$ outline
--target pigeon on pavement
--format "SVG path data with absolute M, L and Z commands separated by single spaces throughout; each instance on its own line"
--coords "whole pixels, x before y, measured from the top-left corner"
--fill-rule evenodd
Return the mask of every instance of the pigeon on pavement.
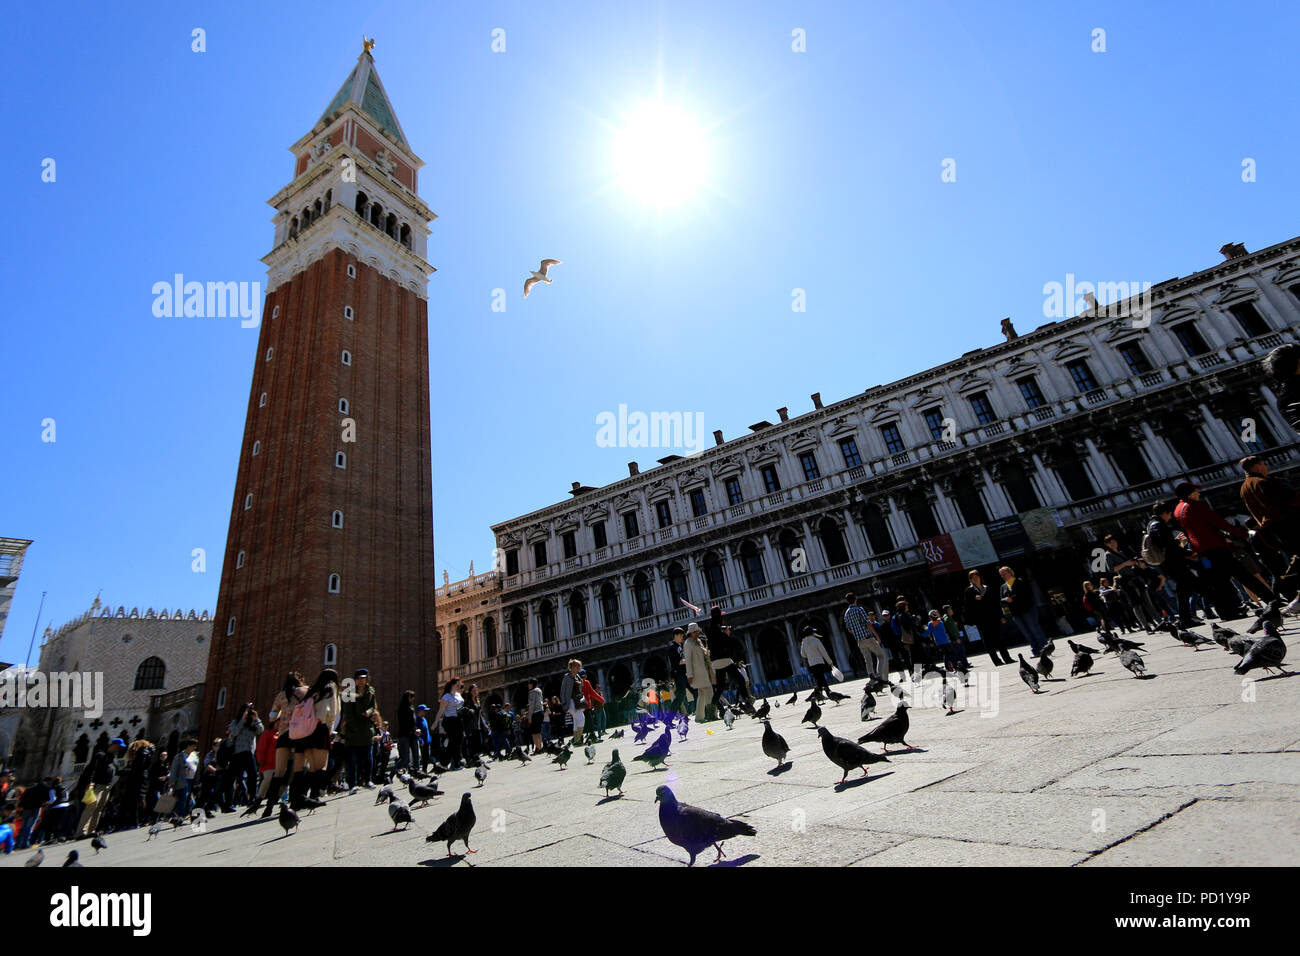
M 1273 668 L 1279 668 L 1284 675 L 1289 673 L 1282 665 L 1288 649 L 1280 636 L 1276 625 L 1269 621 L 1264 624 L 1265 636 L 1255 641 L 1233 668 L 1235 673 L 1243 675 L 1256 668 L 1262 668 L 1271 674 Z
M 869 764 L 877 762 L 888 762 L 888 757 L 883 754 L 875 754 L 851 740 L 834 736 L 827 727 L 822 726 L 817 729 L 825 755 L 835 764 L 843 770 L 843 776 L 837 785 L 845 783 L 849 770 L 862 768 L 864 776 L 869 776 Z
M 625 735 L 625 731 L 622 729 L 620 729 L 615 731 L 610 734 L 610 739 L 622 739 Z
M 636 761 L 648 763 L 652 769 L 665 763 L 667 757 L 670 753 L 671 739 L 671 731 L 666 729 L 661 735 L 640 754 L 633 758 Z
M 905 701 L 900 701 L 893 714 L 887 717 L 875 728 L 858 738 L 858 743 L 881 742 L 887 754 L 889 744 L 903 744 L 909 749 L 915 749 L 913 745 L 906 744 L 905 737 L 910 728 L 910 721 L 908 715 L 908 706 Z
M 506 760 L 518 760 L 523 765 L 531 762 L 531 758 L 519 746 L 515 746 L 508 756 Z
M 448 856 L 452 856 L 451 846 L 453 842 L 463 841 L 468 854 L 478 852 L 469 847 L 468 839 L 476 822 L 476 817 L 472 804 L 470 792 L 466 792 L 457 811 L 451 815 L 432 833 L 425 838 L 429 842 L 447 842 Z
M 1055 664 L 1045 651 L 1040 655 L 1037 665 L 1038 672 L 1043 679 L 1050 678 Z
M 1071 641 L 1071 645 L 1075 650 L 1075 655 L 1071 670 L 1071 677 L 1087 674 L 1091 671 L 1093 664 L 1093 658 L 1091 653 L 1080 645 L 1075 645 Z
M 822 715 L 821 709 L 817 702 L 813 701 L 810 705 L 808 710 L 800 723 L 802 724 L 811 722 L 815 728 Z
M 43 848 L 38 848 L 35 854 L 26 860 L 24 864 L 25 868 L 31 868 L 40 866 L 44 861 L 44 853 Z
M 946 715 L 952 715 L 956 713 L 954 707 L 956 699 L 956 692 L 954 687 L 947 682 L 946 675 L 944 673 L 942 687 L 942 697 L 943 703 L 946 708 Z
M 300 823 L 300 819 L 298 813 L 291 809 L 286 802 L 280 802 L 278 821 L 284 830 L 286 837 L 291 830 L 296 830 Z
M 877 702 L 868 684 L 864 689 L 864 694 L 860 704 L 860 721 L 865 722 L 870 720 L 873 712 L 877 706 Z
M 1145 663 L 1142 657 L 1133 649 L 1124 649 L 1120 654 L 1120 660 L 1122 665 L 1133 673 L 1135 677 L 1142 677 L 1145 673 Z
M 838 706 L 839 703 L 845 700 L 849 699 L 849 695 L 844 694 L 831 690 L 827 693 L 826 697 Z
M 794 705 L 798 702 L 797 691 L 791 695 L 791 696 L 785 703 L 790 706 Z
M 735 714 L 729 707 L 723 710 L 723 720 L 727 730 L 731 730 L 733 727 L 735 719 Z
M 751 714 L 751 718 L 761 720 L 769 716 L 772 709 L 767 698 L 764 698 L 763 704 L 755 711 Z
M 425 784 L 412 780 L 408 782 L 408 790 L 413 802 L 418 800 L 420 806 L 425 806 L 432 799 L 444 793 L 437 788 L 437 781 L 435 777 L 430 784 Z
M 559 765 L 561 770 L 566 769 L 566 765 L 572 754 L 571 746 L 567 745 L 553 758 L 551 762 Z
M 603 767 L 600 779 L 600 786 L 604 788 L 608 798 L 610 790 L 617 789 L 622 794 L 621 785 L 625 778 L 627 771 L 619 756 L 618 749 L 613 749 L 611 761 Z
M 378 790 L 375 802 L 376 807 L 382 803 L 392 802 L 397 799 L 394 791 L 391 785 L 385 785 Z
M 1067 642 L 1073 653 L 1077 654 L 1081 652 L 1087 653 L 1093 655 L 1097 655 L 1101 653 L 1099 650 L 1088 645 L 1074 642 L 1071 640 Z
M 691 855 L 687 866 L 693 866 L 698 854 L 712 845 L 717 851 L 716 863 L 723 855 L 722 842 L 740 836 L 755 836 L 756 832 L 752 825 L 742 820 L 730 819 L 713 812 L 678 802 L 672 791 L 666 786 L 660 785 L 656 791 L 656 800 L 659 804 L 659 820 L 666 837 L 674 844 L 686 850 Z
M 482 787 L 485 783 L 488 773 L 489 768 L 486 762 L 480 759 L 479 763 L 475 770 L 474 775 L 478 782 L 477 786 Z M 588 751 L 593 750 L 589 745 Z
M 777 768 L 783 765 L 790 748 L 784 738 L 772 729 L 770 720 L 765 720 L 761 745 L 764 753 L 777 761 Z
M 1027 662 L 1022 652 L 1018 656 L 1020 664 L 1019 673 L 1022 679 L 1030 688 L 1033 693 L 1040 693 L 1039 682 L 1039 676 L 1037 670 Z
M 77 850 L 71 850 L 61 867 L 83 867 L 83 864 L 79 862 L 79 854 Z
M 589 744 L 584 747 L 584 754 L 587 759 L 587 764 L 590 765 L 594 762 L 596 754 L 596 750 L 594 746 Z
M 404 802 L 394 800 L 388 804 L 387 810 L 390 817 L 393 822 L 393 829 L 396 830 L 399 824 L 404 824 L 403 829 L 406 829 L 413 821 L 410 809 Z
M 91 845 L 94 849 L 97 856 L 101 850 L 107 849 L 107 844 L 102 835 L 98 831 L 92 836 Z
M 1189 631 L 1175 629 L 1177 638 L 1185 646 L 1190 646 L 1199 651 L 1200 647 L 1214 645 L 1216 642 L 1211 639 L 1197 635 Z

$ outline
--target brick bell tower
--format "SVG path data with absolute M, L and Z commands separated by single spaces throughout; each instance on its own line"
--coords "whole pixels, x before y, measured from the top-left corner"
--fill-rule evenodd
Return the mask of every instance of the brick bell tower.
M 409 688 L 431 701 L 441 658 L 435 632 L 427 300 L 426 242 L 434 215 L 417 193 L 417 172 L 423 164 L 411 148 L 381 84 L 367 40 L 356 65 L 311 131 L 293 145 L 294 179 L 268 201 L 275 210 L 273 250 L 264 257 L 268 280 L 219 592 L 203 700 L 203 745 L 225 729 L 245 700 L 265 715 L 288 670 L 300 670 L 309 682 L 327 665 L 346 678 L 358 667 L 370 668 L 384 716 L 395 722 L 399 694 Z

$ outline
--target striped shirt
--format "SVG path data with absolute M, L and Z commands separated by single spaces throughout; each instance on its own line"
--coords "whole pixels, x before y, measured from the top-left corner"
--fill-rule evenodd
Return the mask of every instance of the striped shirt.
M 859 605 L 850 605 L 843 616 L 846 627 L 856 640 L 860 641 L 878 638 L 875 627 L 868 617 L 867 611 Z

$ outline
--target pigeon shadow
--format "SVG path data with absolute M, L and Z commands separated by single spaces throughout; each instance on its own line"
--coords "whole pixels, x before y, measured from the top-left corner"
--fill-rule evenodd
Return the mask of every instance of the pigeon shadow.
M 946 712 L 944 716 L 954 716 L 960 714 L 964 712 L 964 708 L 962 709 L 956 709 L 951 712 Z
M 600 806 L 607 803 L 619 801 L 625 797 L 625 794 L 620 793 L 616 795 L 608 795 L 604 797 L 597 802 L 596 806 Z
M 846 791 L 893 774 L 893 771 L 884 771 L 875 775 L 860 776 L 854 779 L 835 783 L 834 788 L 837 793 Z
M 462 853 L 442 858 L 436 858 L 419 861 L 417 865 L 438 868 L 448 868 L 453 866 L 460 862 L 464 861 L 466 865 L 472 868 L 475 864 L 470 863 L 466 854 Z
M 1255 683 L 1260 683 L 1280 679 L 1284 679 L 1297 676 L 1300 676 L 1300 672 L 1286 672 L 1258 678 L 1255 679 Z
M 787 761 L 768 771 L 767 774 L 771 776 L 778 776 L 789 772 L 793 766 L 792 761 Z
M 885 755 L 891 758 L 899 755 L 918 754 L 928 753 L 927 749 L 919 747 L 907 748 L 892 751 L 888 751 Z
M 758 853 L 748 853 L 743 856 L 732 859 L 723 859 L 709 865 L 709 868 L 735 867 L 744 865 L 760 858 Z
M 1135 675 L 1135 679 L 1144 680 L 1148 680 L 1156 678 L 1158 675 L 1154 673 L 1147 673 L 1140 675 Z

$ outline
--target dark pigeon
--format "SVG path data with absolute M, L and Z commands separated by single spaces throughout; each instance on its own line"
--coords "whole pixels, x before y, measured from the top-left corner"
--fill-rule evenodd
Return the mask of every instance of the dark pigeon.
M 1243 675 L 1256 668 L 1262 668 L 1271 674 L 1273 668 L 1279 668 L 1284 675 L 1289 673 L 1282 665 L 1287 653 L 1287 647 L 1278 633 L 1278 628 L 1271 621 L 1264 624 L 1265 635 L 1254 642 L 1233 669 L 1236 674 Z
M 756 836 L 755 828 L 745 821 L 725 818 L 716 813 L 679 802 L 669 787 L 660 785 L 656 791 L 656 800 L 659 804 L 659 820 L 666 837 L 674 844 L 686 850 L 691 855 L 687 866 L 693 866 L 698 854 L 711 845 L 718 851 L 715 863 L 723 857 L 722 842 L 740 836 Z
M 1135 677 L 1142 677 L 1145 673 L 1145 663 L 1142 657 L 1133 649 L 1124 649 L 1120 654 L 1120 660 L 1122 665 L 1133 673 Z
M 71 850 L 62 866 L 63 867 L 85 868 L 83 864 L 79 862 L 79 854 L 77 850 Z
M 869 721 L 877 705 L 877 702 L 868 685 L 864 690 L 864 694 L 860 704 L 860 717 L 861 721 L 865 722 Z
M 291 830 L 296 830 L 299 825 L 300 821 L 299 815 L 289 807 L 286 802 L 281 802 L 279 810 L 278 820 L 285 832 L 286 837 Z
M 783 765 L 790 748 L 784 738 L 772 729 L 770 720 L 765 720 L 762 741 L 763 752 L 769 757 L 776 760 L 778 768 Z
M 1272 623 L 1275 628 L 1280 629 L 1282 625 L 1282 601 L 1276 599 L 1271 602 L 1257 615 L 1257 619 L 1247 630 L 1247 634 L 1256 634 L 1268 623 Z
M 1045 646 L 1040 650 L 1040 657 L 1048 657 L 1055 653 L 1055 647 L 1054 640 L 1049 640 Z
M 404 824 L 403 829 L 406 829 L 413 821 L 410 809 L 406 804 L 394 799 L 388 805 L 387 811 L 393 822 L 393 829 L 396 830 L 399 824 Z
M 1191 646 L 1198 650 L 1203 646 L 1209 646 L 1217 643 L 1211 639 L 1200 636 L 1188 631 L 1175 629 L 1177 638 L 1185 646 Z
M 476 822 L 476 817 L 472 804 L 470 793 L 466 792 L 457 811 L 451 815 L 432 833 L 425 838 L 429 842 L 447 842 L 449 858 L 452 854 L 451 846 L 454 842 L 461 841 L 465 843 L 467 853 L 478 852 L 469 847 L 468 839 Z
M 96 832 L 93 836 L 91 842 L 91 846 L 94 848 L 96 855 L 102 850 L 107 849 L 107 844 L 103 837 L 100 833 Z
M 625 736 L 625 732 L 622 728 L 611 733 L 610 736 L 611 739 L 621 739 Z
M 619 756 L 618 749 L 613 749 L 612 754 L 612 760 L 601 769 L 600 786 L 604 788 L 607 798 L 611 789 L 616 789 L 622 794 L 621 785 L 626 776 L 626 768 Z
M 1081 649 L 1075 651 L 1074 659 L 1071 670 L 1071 676 L 1077 676 L 1086 674 L 1090 672 L 1093 666 L 1093 657 L 1088 651 Z
M 519 746 L 515 746 L 506 759 L 509 760 L 518 760 L 522 765 L 531 762 L 531 758 Z
M 827 695 L 828 699 L 835 703 L 838 707 L 839 702 L 849 699 L 849 695 L 843 694 L 830 689 Z
M 766 697 L 764 699 L 763 704 L 755 711 L 751 714 L 751 718 L 761 720 L 768 717 L 772 709 Z
M 798 701 L 797 692 L 792 694 L 791 698 L 788 699 L 785 703 L 789 706 L 794 706 Z
M 817 702 L 813 700 L 800 724 L 811 722 L 815 728 L 822 715 L 821 709 Z
M 1081 652 L 1093 655 L 1097 655 L 1101 653 L 1098 649 L 1080 643 L 1076 643 L 1071 640 L 1067 642 L 1073 653 L 1077 654 Z
M 634 761 L 647 762 L 653 768 L 665 763 L 666 759 L 670 754 L 671 738 L 671 731 L 666 729 L 659 737 L 640 754 L 634 757 Z
M 1042 653 L 1038 659 L 1037 670 L 1041 677 L 1046 678 L 1050 677 L 1054 667 L 1054 663 L 1051 658 L 1046 653 Z
M 412 780 L 408 782 L 408 790 L 413 801 L 419 801 L 419 806 L 425 806 L 432 799 L 444 793 L 437 788 L 437 782 L 435 778 L 431 784 L 425 784 Z
M 869 764 L 877 762 L 888 762 L 888 758 L 883 754 L 875 754 L 851 740 L 834 736 L 825 726 L 817 728 L 824 753 L 832 762 L 843 770 L 843 776 L 837 785 L 845 783 L 849 770 L 861 768 L 864 776 L 869 776 Z
M 1039 683 L 1039 676 L 1037 670 L 1027 662 L 1022 652 L 1018 655 L 1020 664 L 1019 673 L 1022 679 L 1030 688 L 1032 692 L 1036 694 L 1040 692 Z
M 881 742 L 887 754 L 889 744 L 901 744 L 910 749 L 915 749 L 913 745 L 906 744 L 905 737 L 910 728 L 910 721 L 908 715 L 908 706 L 905 701 L 900 701 L 893 714 L 886 718 L 875 728 L 858 738 L 858 743 Z
M 397 800 L 396 796 L 391 785 L 385 785 L 379 789 L 376 797 L 375 806 L 380 805 L 382 803 L 387 803 Z

